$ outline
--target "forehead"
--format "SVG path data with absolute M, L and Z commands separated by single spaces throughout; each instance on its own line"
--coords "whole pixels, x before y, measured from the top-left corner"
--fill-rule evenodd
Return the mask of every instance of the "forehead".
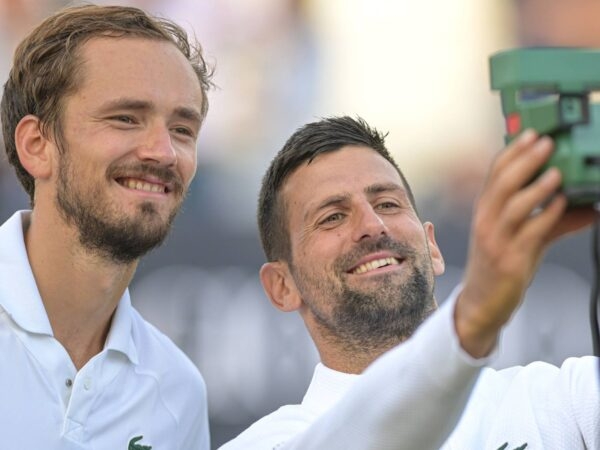
M 283 199 L 294 211 L 306 211 L 318 204 L 324 199 L 332 196 L 345 195 L 343 196 L 364 195 L 367 188 L 376 185 L 393 184 L 402 187 L 402 194 L 406 195 L 403 182 L 395 167 L 388 161 L 374 150 L 364 146 L 346 146 L 339 150 L 319 155 L 308 164 L 304 163 L 291 174 L 282 189 Z
M 97 96 L 106 98 L 106 95 L 128 97 L 153 98 L 157 100 L 169 99 L 181 103 L 192 103 L 200 106 L 202 102 L 202 93 L 199 80 L 187 59 L 172 42 L 140 37 L 95 37 L 84 43 L 78 53 L 81 62 L 80 71 L 80 80 L 77 92 L 84 93 L 89 97 Z

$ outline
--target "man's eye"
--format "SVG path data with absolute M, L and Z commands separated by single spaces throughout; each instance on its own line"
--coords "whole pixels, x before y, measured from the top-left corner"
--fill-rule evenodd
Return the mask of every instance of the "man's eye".
M 186 135 L 184 136 L 194 137 L 194 133 L 189 128 L 185 127 L 177 127 L 173 129 L 177 134 Z
M 344 217 L 345 216 L 341 213 L 335 213 L 328 216 L 323 220 L 320 222 L 323 224 L 334 223 L 343 219 Z
M 135 122 L 134 118 L 130 116 L 122 115 L 117 115 L 119 116 L 115 116 L 111 117 L 111 119 L 116 121 L 128 124 L 134 124 Z
M 380 210 L 385 210 L 389 209 L 398 208 L 399 206 L 397 203 L 393 202 L 382 202 L 375 207 Z

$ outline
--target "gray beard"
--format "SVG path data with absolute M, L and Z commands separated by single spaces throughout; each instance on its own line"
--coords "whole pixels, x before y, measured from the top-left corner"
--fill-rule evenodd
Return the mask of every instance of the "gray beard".
M 334 265 L 336 273 L 342 273 L 363 255 L 380 250 L 391 250 L 403 256 L 410 265 L 412 272 L 405 282 L 400 283 L 394 279 L 398 275 L 390 274 L 382 275 L 376 289 L 365 291 L 350 288 L 342 281 L 341 287 L 334 288 L 323 280 L 310 280 L 306 275 L 301 273 L 292 264 L 292 272 L 303 296 L 311 291 L 329 295 L 324 302 L 334 302 L 333 311 L 328 315 L 323 313 L 310 301 L 309 306 L 316 321 L 324 332 L 325 337 L 351 352 L 370 352 L 379 353 L 401 342 L 411 336 L 417 328 L 436 308 L 434 296 L 434 280 L 431 267 L 431 262 L 428 251 L 419 254 L 411 247 L 385 236 L 377 240 L 362 244 L 353 251 L 338 258 Z M 311 289 L 307 289 L 309 283 L 313 285 Z
M 341 295 L 344 301 L 338 303 L 334 309 L 332 322 L 336 324 L 335 334 L 340 337 L 340 343 L 345 347 L 354 351 L 375 351 L 393 346 L 409 338 L 423 321 L 435 310 L 435 301 L 433 295 L 433 288 L 425 275 L 419 268 L 415 268 L 414 274 L 407 283 L 399 288 L 391 282 L 391 275 L 383 275 L 379 291 L 375 293 L 368 293 L 352 290 L 345 285 Z

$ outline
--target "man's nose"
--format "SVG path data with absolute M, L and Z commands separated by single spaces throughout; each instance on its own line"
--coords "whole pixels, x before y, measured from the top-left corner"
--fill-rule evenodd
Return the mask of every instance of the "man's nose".
M 138 147 L 138 155 L 141 160 L 146 161 L 153 161 L 164 166 L 172 166 L 176 164 L 177 160 L 177 153 L 172 141 L 172 137 L 168 128 L 164 125 L 155 125 L 149 128 L 144 138 L 144 142 Z
M 354 234 L 353 238 L 355 241 L 359 241 L 363 239 L 376 237 L 388 234 L 388 228 L 381 216 L 375 211 L 371 205 L 362 207 L 356 215 L 356 223 L 354 229 Z

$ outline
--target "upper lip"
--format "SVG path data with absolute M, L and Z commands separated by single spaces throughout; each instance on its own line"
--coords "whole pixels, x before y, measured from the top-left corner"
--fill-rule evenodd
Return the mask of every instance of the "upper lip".
M 397 254 L 391 252 L 381 251 L 383 252 L 372 253 L 363 257 L 351 266 L 346 272 L 351 273 L 355 271 L 358 267 L 364 264 L 374 261 L 387 258 L 394 258 L 400 262 L 401 262 L 405 259 L 403 257 Z

